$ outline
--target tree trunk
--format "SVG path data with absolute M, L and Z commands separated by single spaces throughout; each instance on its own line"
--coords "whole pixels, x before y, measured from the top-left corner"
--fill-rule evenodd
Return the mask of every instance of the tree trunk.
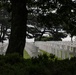
M 26 32 L 26 26 L 27 16 L 26 3 L 25 1 L 27 0 L 11 0 L 12 7 L 11 5 L 12 9 L 12 19 L 11 24 L 12 22 L 11 27 L 11 33 L 9 41 L 9 43 L 6 54 L 11 53 L 19 53 L 19 55 L 23 56 L 23 52 L 25 44 Z

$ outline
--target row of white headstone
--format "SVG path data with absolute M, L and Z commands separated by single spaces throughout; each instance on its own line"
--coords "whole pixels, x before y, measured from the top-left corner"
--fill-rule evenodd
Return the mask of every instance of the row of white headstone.
M 64 58 L 69 58 L 69 59 L 73 56 L 75 56 L 76 58 L 76 42 L 64 41 L 47 41 L 45 42 L 41 41 L 37 41 L 35 42 L 30 42 L 32 43 L 28 42 L 27 41 L 25 48 L 28 53 L 31 57 L 35 57 L 39 55 L 40 53 L 40 49 L 45 51 L 49 53 L 51 53 L 55 55 L 59 58 L 66 59 Z M 1 44 L 0 42 L 0 54 L 3 55 L 1 54 L 5 55 L 6 49 L 8 45 L 8 43 Z
M 45 41 L 47 42 L 40 41 L 36 41 L 35 44 L 35 46 L 39 47 L 39 49 L 45 50 L 47 52 L 51 53 L 55 55 L 59 58 L 66 59 L 64 58 L 69 58 L 69 59 L 73 56 L 75 56 L 76 58 L 76 42 L 64 41 L 65 42 L 61 41 Z
M 30 56 L 33 57 L 37 57 L 39 54 L 39 47 L 36 46 L 32 43 L 27 42 L 25 48 L 25 49 Z
M 6 54 L 7 46 L 8 48 L 8 43 L 0 43 L 0 55 L 5 55 Z

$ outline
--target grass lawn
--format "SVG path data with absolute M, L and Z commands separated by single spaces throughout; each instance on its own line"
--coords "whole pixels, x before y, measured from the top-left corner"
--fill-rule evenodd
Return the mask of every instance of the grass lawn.
M 26 60 L 27 59 L 31 58 L 29 54 L 28 54 L 26 50 L 24 50 L 23 54 L 24 52 L 23 56 Z
M 27 59 L 31 58 L 29 54 L 28 54 L 26 50 L 24 50 L 24 52 L 23 56 L 26 60 Z M 41 50 L 39 51 L 43 54 L 47 54 L 49 56 L 51 54 L 43 50 Z
M 41 50 L 39 51 L 43 54 L 45 54 L 49 56 L 51 54 L 43 50 Z

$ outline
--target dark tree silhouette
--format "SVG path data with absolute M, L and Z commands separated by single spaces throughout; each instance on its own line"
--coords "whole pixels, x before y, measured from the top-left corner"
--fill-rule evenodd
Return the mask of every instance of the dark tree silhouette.
M 9 41 L 9 45 L 8 46 L 6 54 L 7 52 L 7 54 L 10 53 L 18 53 L 23 56 L 23 52 L 25 44 L 26 31 L 26 27 L 27 15 L 26 2 L 26 0 L 10 0 L 11 2 L 12 15 L 11 28 L 11 33 Z

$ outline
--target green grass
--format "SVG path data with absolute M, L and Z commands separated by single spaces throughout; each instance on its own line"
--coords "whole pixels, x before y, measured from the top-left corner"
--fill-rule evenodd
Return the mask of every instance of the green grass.
M 50 56 L 51 53 L 49 53 L 43 50 L 41 50 L 39 51 L 43 54 L 47 54 L 45 55 Z M 59 58 L 55 56 L 55 58 L 59 59 L 57 60 L 62 60 L 62 58 Z
M 39 51 L 43 54 L 45 54 L 49 56 L 51 54 L 43 50 L 41 50 Z
M 29 54 L 28 54 L 26 50 L 24 50 L 23 54 L 23 58 L 27 59 L 31 58 Z M 41 50 L 39 51 L 43 54 L 46 54 L 48 56 L 51 54 L 43 50 Z
M 24 50 L 23 55 L 24 58 L 27 59 L 31 58 L 29 54 L 28 54 L 26 50 Z

